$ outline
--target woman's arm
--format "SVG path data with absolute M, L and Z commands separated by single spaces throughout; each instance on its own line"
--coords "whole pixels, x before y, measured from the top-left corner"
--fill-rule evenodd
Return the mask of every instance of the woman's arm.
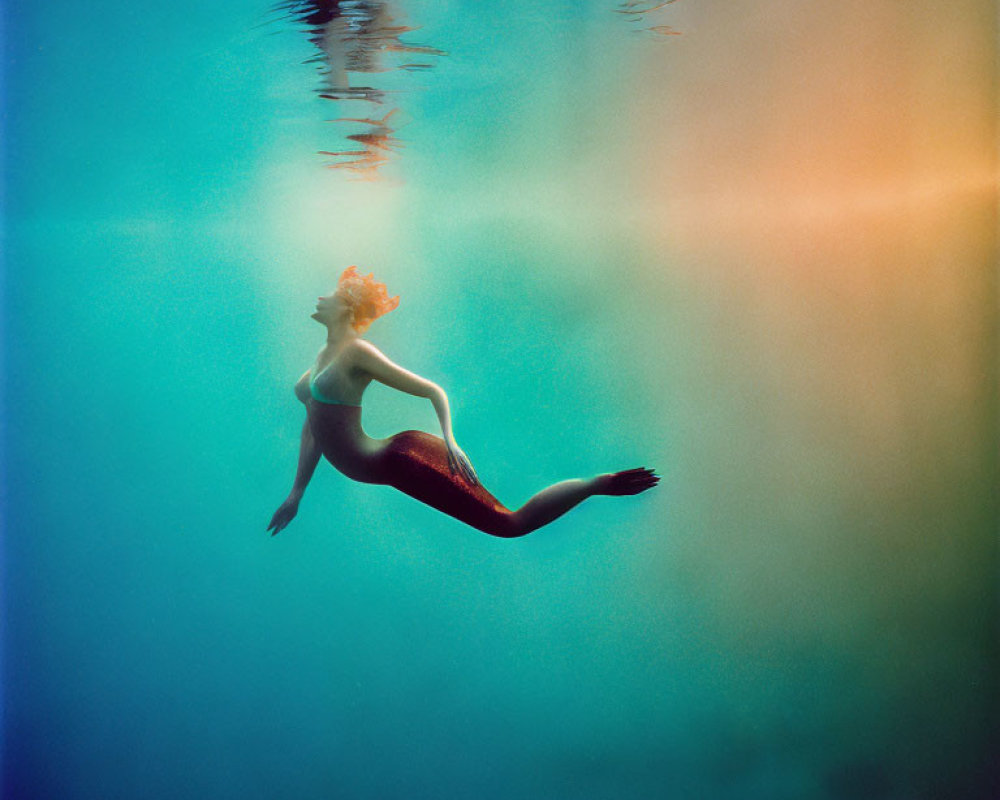
M 321 452 L 314 438 L 307 418 L 303 426 L 301 436 L 299 457 L 297 471 L 291 494 L 301 497 L 313 474 L 320 458 Z
M 440 386 L 395 364 L 373 345 L 366 341 L 360 339 L 355 341 L 354 361 L 355 365 L 366 371 L 376 380 L 390 387 L 415 396 L 430 399 L 437 414 L 445 441 L 453 441 L 450 411 L 447 396 Z
M 289 495 L 272 517 L 268 530 L 272 530 L 272 535 L 276 534 L 290 523 L 297 513 L 299 503 L 318 463 L 321 453 L 312 434 L 307 417 L 303 427 L 301 437 L 298 465 L 293 487 Z
M 365 340 L 359 339 L 355 341 L 354 364 L 369 373 L 373 378 L 390 387 L 416 396 L 430 399 L 438 417 L 442 432 L 442 436 L 448 447 L 449 459 L 453 470 L 462 472 L 472 483 L 477 483 L 478 479 L 467 457 L 458 446 L 453 434 L 448 397 L 440 386 L 395 364 L 373 345 Z

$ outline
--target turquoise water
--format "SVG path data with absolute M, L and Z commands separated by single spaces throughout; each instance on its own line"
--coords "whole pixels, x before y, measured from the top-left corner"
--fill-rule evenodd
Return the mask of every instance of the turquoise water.
M 857 464 L 881 464 L 859 437 L 842 444 L 786 391 L 788 350 L 768 350 L 774 314 L 804 320 L 749 284 L 750 268 L 721 280 L 715 268 L 733 254 L 696 256 L 649 232 L 650 205 L 632 196 L 650 169 L 649 150 L 676 152 L 669 82 L 648 83 L 644 69 L 683 70 L 696 34 L 720 23 L 688 8 L 663 21 L 686 32 L 665 42 L 635 34 L 602 3 L 409 2 L 401 13 L 419 41 L 446 51 L 428 71 L 386 75 L 398 94 L 400 146 L 373 182 L 355 181 L 316 154 L 344 144 L 329 118 L 373 109 L 319 100 L 309 41 L 259 4 L 229 9 L 191 1 L 151 7 L 101 0 L 91 4 L 6 4 L 6 388 L 4 736 L 5 795 L 14 798 L 740 798 L 978 796 L 989 739 L 993 613 L 983 601 L 993 555 L 985 537 L 993 516 L 990 402 L 969 426 L 974 470 L 958 448 L 941 477 L 924 467 L 883 506 L 856 477 Z M 309 319 L 314 300 L 352 263 L 384 280 L 402 303 L 367 335 L 396 362 L 439 383 L 450 395 L 456 436 L 488 489 L 512 506 L 554 481 L 647 464 L 666 476 L 660 488 L 636 498 L 594 498 L 543 530 L 516 542 L 488 538 L 388 488 L 354 484 L 321 464 L 292 525 L 274 539 L 264 529 L 293 480 L 303 412 L 291 389 L 322 343 L 322 329 Z M 365 397 L 364 426 L 375 437 L 412 427 L 437 432 L 430 404 L 372 385 Z M 895 543 L 912 528 L 926 534 L 900 559 Z

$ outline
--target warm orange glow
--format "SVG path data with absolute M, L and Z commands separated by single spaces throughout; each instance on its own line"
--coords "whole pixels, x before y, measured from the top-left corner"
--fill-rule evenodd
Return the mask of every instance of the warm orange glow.
M 866 226 L 884 224 L 905 218 L 920 219 L 931 226 L 957 204 L 990 204 L 995 196 L 1000 183 L 996 172 L 963 175 L 945 174 L 914 179 L 905 184 L 863 185 L 826 193 L 821 191 L 796 193 L 798 189 L 781 192 L 763 193 L 750 187 L 740 190 L 694 193 L 680 197 L 674 193 L 649 208 L 644 220 L 648 235 L 686 249 L 717 246 L 722 241 L 741 246 L 779 248 L 801 239 L 820 241 L 855 235 Z

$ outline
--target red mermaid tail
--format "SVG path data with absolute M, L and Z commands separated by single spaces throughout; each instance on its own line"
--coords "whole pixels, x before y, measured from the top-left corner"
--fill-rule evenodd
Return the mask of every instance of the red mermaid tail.
M 450 470 L 447 446 L 442 438 L 420 431 L 408 430 L 390 437 L 380 458 L 381 468 L 384 482 L 424 503 L 473 527 L 489 534 L 500 536 L 508 535 L 512 524 L 512 512 L 508 509 L 480 484 L 472 484 Z
M 479 484 L 471 484 L 450 469 L 447 446 L 442 438 L 420 431 L 407 430 L 383 440 L 373 440 L 365 434 L 360 423 L 361 407 L 309 402 L 309 417 L 312 433 L 328 461 L 347 477 L 363 482 L 389 485 L 436 509 L 488 534 L 505 537 L 517 535 L 515 515 Z
M 361 406 L 329 404 L 309 399 L 310 430 L 329 462 L 349 478 L 363 482 L 389 485 L 446 514 L 490 535 L 507 538 L 522 536 L 552 521 L 594 494 L 624 495 L 642 492 L 654 487 L 660 478 L 644 467 L 605 475 L 589 481 L 570 479 L 553 485 L 538 493 L 516 512 L 507 508 L 479 484 L 473 484 L 450 469 L 447 444 L 441 438 L 421 431 L 407 430 L 383 440 L 375 440 L 365 434 L 360 424 Z

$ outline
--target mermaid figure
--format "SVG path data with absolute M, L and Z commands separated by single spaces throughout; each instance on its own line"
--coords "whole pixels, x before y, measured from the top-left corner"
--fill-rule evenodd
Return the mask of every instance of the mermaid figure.
M 644 467 L 556 483 L 533 496 L 517 510 L 508 509 L 482 486 L 471 463 L 453 436 L 448 399 L 441 387 L 393 363 L 379 349 L 361 337 L 375 319 L 398 306 L 399 297 L 388 297 L 385 285 L 368 276 L 360 276 L 353 265 L 342 272 L 336 291 L 319 298 L 312 317 L 327 328 L 327 340 L 313 367 L 304 373 L 295 386 L 295 393 L 306 409 L 296 476 L 290 494 L 274 514 L 268 527 L 274 536 L 295 518 L 301 498 L 321 456 L 347 477 L 360 482 L 389 485 L 489 535 L 506 538 L 521 537 L 549 523 L 593 495 L 631 495 L 653 488 L 660 477 Z M 371 380 L 431 401 L 439 419 L 443 437 L 409 429 L 382 440 L 369 437 L 361 427 L 361 398 Z

